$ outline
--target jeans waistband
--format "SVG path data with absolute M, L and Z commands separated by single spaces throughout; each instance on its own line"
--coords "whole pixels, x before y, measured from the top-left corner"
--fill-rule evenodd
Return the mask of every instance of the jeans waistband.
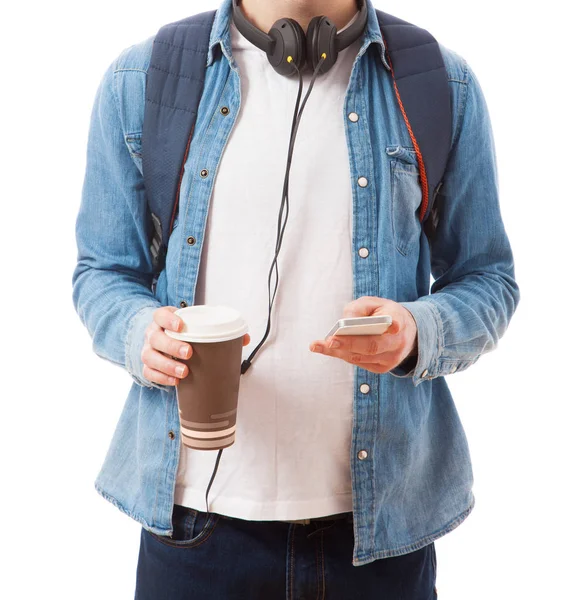
M 353 518 L 353 512 L 345 512 L 341 513 L 319 517 L 303 519 L 295 520 L 282 520 L 282 522 L 290 523 L 307 525 L 314 521 L 344 520 L 349 520 L 347 521 L 352 522 Z

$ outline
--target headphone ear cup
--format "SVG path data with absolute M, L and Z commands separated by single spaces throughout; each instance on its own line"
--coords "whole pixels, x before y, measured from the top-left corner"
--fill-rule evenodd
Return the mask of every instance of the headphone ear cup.
M 321 21 L 324 17 L 319 16 L 312 18 L 307 29 L 307 35 L 306 33 L 307 43 L 307 63 L 312 72 L 318 60 L 318 57 L 315 63 L 315 53 L 317 45 L 315 41 L 316 36 L 315 34 L 318 28 Z
M 293 19 L 287 18 L 282 18 L 275 22 L 268 34 L 275 43 L 272 52 L 267 54 L 268 60 L 275 70 L 282 75 L 289 76 L 296 73 L 296 69 L 287 60 L 288 56 L 292 56 L 296 66 L 301 70 L 305 64 L 306 58 L 306 38 L 305 33 L 299 23 Z
M 300 71 L 302 70 L 305 65 L 307 58 L 307 51 L 306 53 L 307 44 L 305 32 L 299 23 L 293 19 L 287 19 L 296 35 L 297 45 L 296 52 L 298 56 L 297 60 L 295 63 Z
M 307 63 L 313 72 L 323 53 L 327 55 L 325 60 L 321 66 L 319 72 L 321 74 L 326 72 L 333 66 L 337 59 L 338 53 L 336 49 L 336 39 L 337 29 L 333 22 L 327 16 L 317 16 L 311 20 L 307 29 Z

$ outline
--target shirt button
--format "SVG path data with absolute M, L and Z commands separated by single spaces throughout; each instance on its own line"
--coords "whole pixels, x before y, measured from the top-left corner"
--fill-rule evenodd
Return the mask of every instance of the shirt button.
M 202 169 L 200 172 L 200 176 L 203 178 L 207 177 L 208 175 L 208 170 L 206 169 Z
M 361 187 L 366 187 L 368 184 L 368 179 L 362 176 L 358 178 L 358 185 Z
M 424 376 L 425 378 L 428 373 L 428 371 L 427 369 L 423 371 L 421 375 L 422 379 Z
M 170 439 L 174 439 L 175 437 L 175 435 L 173 431 L 169 431 L 168 435 Z
M 225 116 L 229 114 L 230 111 L 228 107 L 224 106 L 220 109 L 221 114 Z
M 358 253 L 360 257 L 365 258 L 369 256 L 369 250 L 366 248 L 364 247 L 359 249 Z
M 366 450 L 362 450 L 358 452 L 358 458 L 361 460 L 363 460 L 367 458 L 368 454 Z
M 360 392 L 364 394 L 368 394 L 370 390 L 370 386 L 368 384 L 364 383 L 360 385 Z
M 348 117 L 351 122 L 357 122 L 359 118 L 358 114 L 354 112 L 351 112 L 348 116 Z
M 195 237 L 191 236 L 190 235 L 187 239 L 187 243 L 190 245 L 194 245 L 196 242 L 196 241 Z
M 187 307 L 188 305 L 183 299 L 180 303 L 180 306 L 183 307 Z

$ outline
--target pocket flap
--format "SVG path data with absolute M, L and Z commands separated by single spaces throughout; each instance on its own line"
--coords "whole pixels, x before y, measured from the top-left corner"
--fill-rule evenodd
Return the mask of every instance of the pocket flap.
M 130 154 L 134 157 L 142 157 L 142 133 L 130 133 L 125 136 L 125 141 L 129 150 Z
M 413 166 L 418 167 L 418 162 L 416 153 L 414 149 L 412 148 L 399 145 L 391 145 L 386 147 L 386 152 L 389 157 L 397 159 L 403 162 Z

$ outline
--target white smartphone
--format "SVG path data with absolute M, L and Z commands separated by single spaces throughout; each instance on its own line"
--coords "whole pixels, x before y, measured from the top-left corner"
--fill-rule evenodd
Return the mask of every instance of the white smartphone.
M 339 319 L 327 334 L 324 339 L 330 336 L 335 335 L 381 335 L 392 325 L 392 317 L 388 315 L 378 315 L 380 316 L 357 317 L 351 318 Z

